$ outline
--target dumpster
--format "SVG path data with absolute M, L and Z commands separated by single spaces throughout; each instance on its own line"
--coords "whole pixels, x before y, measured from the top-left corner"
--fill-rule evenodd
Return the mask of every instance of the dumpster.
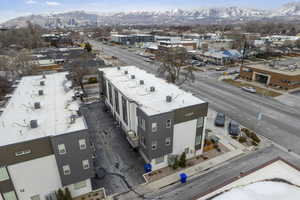
M 181 173 L 180 175 L 180 179 L 181 183 L 186 183 L 187 177 L 188 176 L 184 173 Z
M 152 171 L 152 165 L 150 164 L 146 164 L 145 163 L 144 168 L 145 173 L 148 173 Z

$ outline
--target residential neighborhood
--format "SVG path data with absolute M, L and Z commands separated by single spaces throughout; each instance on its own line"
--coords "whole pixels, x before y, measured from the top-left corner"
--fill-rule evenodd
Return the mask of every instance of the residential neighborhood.
M 9 3 L 5 1 L 0 20 L 0 200 L 219 200 L 264 199 L 293 200 L 300 196 L 300 35 L 300 2 L 282 3 L 253 1 L 251 8 L 246 8 L 247 0 L 223 3 L 214 1 L 205 3 L 187 0 L 184 5 L 179 2 L 170 3 L 164 0 L 146 1 L 124 3 L 119 0 L 109 2 L 49 1 L 14 0 Z M 151 11 L 150 6 L 158 10 Z M 104 8 L 110 12 L 102 12 Z

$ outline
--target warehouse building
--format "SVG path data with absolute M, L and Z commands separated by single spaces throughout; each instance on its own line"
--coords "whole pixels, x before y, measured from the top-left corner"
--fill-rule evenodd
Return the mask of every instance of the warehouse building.
M 167 166 L 171 158 L 178 156 L 185 152 L 188 159 L 198 155 L 203 152 L 205 129 L 205 124 L 208 107 L 208 103 L 203 101 L 189 93 L 182 90 L 176 86 L 154 76 L 134 66 L 129 66 L 125 67 L 116 67 L 99 69 L 100 91 L 104 98 L 105 103 L 112 113 L 117 121 L 125 132 L 127 139 L 133 148 L 137 148 L 146 162 L 151 164 L 155 170 Z

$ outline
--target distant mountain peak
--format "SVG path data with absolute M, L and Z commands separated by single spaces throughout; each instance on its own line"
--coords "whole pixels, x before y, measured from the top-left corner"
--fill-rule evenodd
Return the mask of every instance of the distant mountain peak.
M 292 2 L 283 5 L 281 8 L 271 11 L 259 9 L 246 8 L 242 8 L 234 6 L 223 8 L 201 8 L 189 10 L 180 9 L 180 8 L 164 11 L 138 11 L 126 12 L 104 13 L 93 13 L 82 10 L 44 15 L 35 15 L 17 18 L 10 20 L 3 24 L 5 26 L 25 26 L 27 20 L 45 27 L 61 27 L 92 26 L 104 24 L 121 24 L 126 25 L 139 24 L 143 25 L 152 24 L 194 24 L 203 22 L 208 23 L 220 22 L 221 21 L 247 20 L 278 17 L 300 17 L 300 2 Z

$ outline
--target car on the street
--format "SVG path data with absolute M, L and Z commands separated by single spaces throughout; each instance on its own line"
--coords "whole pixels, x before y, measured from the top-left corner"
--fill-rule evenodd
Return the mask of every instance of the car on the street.
M 253 87 L 241 87 L 241 89 L 247 92 L 252 93 L 256 93 L 256 89 Z
M 225 114 L 223 113 L 217 113 L 217 115 L 215 119 L 215 126 L 220 126 L 224 127 L 225 123 Z
M 149 58 L 145 58 L 144 61 L 148 62 L 152 62 L 153 61 Z
M 240 134 L 240 127 L 239 123 L 234 120 L 232 120 L 229 122 L 228 131 L 231 136 L 239 136 Z

